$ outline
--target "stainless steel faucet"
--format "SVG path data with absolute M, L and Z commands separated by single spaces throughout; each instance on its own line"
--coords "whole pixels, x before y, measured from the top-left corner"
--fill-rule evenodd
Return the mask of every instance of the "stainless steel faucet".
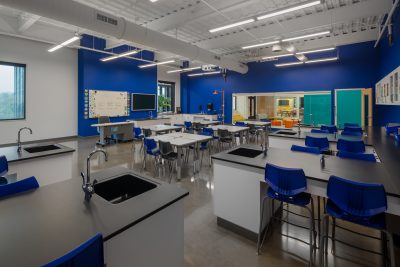
M 24 128 L 19 129 L 18 133 L 18 137 L 17 141 L 18 147 L 17 151 L 19 154 L 22 150 L 21 137 L 20 139 L 21 133 L 24 130 L 29 130 L 30 134 L 32 134 L 33 133 L 31 128 L 27 127 L 22 127 Z
M 83 181 L 82 188 L 85 194 L 85 200 L 88 201 L 90 200 L 94 192 L 94 188 L 93 187 L 95 183 L 95 180 L 92 184 L 91 182 L 90 175 L 90 161 L 92 156 L 98 153 L 103 153 L 105 157 L 105 161 L 108 161 L 108 154 L 105 150 L 101 149 L 96 149 L 89 154 L 87 158 L 87 168 L 86 179 L 85 181 L 85 176 L 83 172 L 81 172 L 81 174 Z

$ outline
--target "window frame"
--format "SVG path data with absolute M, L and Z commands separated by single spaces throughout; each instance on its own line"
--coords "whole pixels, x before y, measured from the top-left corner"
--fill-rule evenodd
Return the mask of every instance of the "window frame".
M 175 98 L 176 83 L 175 82 L 160 80 L 158 80 L 157 85 L 157 112 L 161 114 L 175 113 Z M 158 87 L 160 83 L 163 84 L 167 84 L 172 86 L 171 95 L 171 111 L 161 112 L 158 111 Z
M 19 121 L 26 120 L 26 81 L 26 73 L 27 69 L 26 64 L 20 63 L 15 63 L 3 61 L 0 61 L 0 65 L 10 66 L 17 67 L 23 67 L 24 69 L 24 92 L 23 96 L 24 98 L 24 108 L 23 117 L 21 118 L 1 119 L 0 117 L 0 122 L 9 121 Z

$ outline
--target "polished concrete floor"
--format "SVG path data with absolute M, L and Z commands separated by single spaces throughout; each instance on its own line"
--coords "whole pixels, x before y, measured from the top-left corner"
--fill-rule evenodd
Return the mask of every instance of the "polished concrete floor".
M 308 266 L 309 248 L 306 244 L 280 235 L 280 231 L 308 241 L 308 231 L 285 224 L 274 223 L 272 235 L 265 240 L 261 255 L 256 256 L 256 243 L 231 231 L 217 225 L 216 218 L 213 213 L 213 180 L 212 169 L 208 164 L 207 160 L 203 160 L 203 165 L 200 172 L 193 176 L 192 163 L 191 157 L 188 164 L 183 168 L 181 181 L 172 180 L 178 186 L 186 189 L 191 193 L 185 200 L 185 266 L 189 267 L 218 266 L 246 267 L 259 266 Z M 142 158 L 139 143 L 135 153 L 132 152 L 132 145 L 128 143 L 121 143 L 103 147 L 109 154 L 108 163 L 101 157 L 92 160 L 92 167 L 94 171 L 113 166 L 123 166 L 142 172 Z M 334 255 L 329 249 L 328 266 L 381 266 L 380 257 L 356 250 L 336 242 L 336 250 Z M 78 138 L 62 143 L 76 149 L 74 156 L 74 173 L 78 179 L 80 171 L 85 171 L 86 156 L 95 148 L 96 138 Z M 357 236 L 344 231 L 338 230 L 337 237 L 353 244 L 380 251 L 380 245 L 379 241 Z M 160 180 L 168 181 L 168 168 L 161 168 L 157 173 L 149 160 L 148 169 L 143 172 Z M 290 215 L 290 220 L 298 221 L 306 225 L 308 221 L 297 219 L 294 215 Z M 365 233 L 377 235 L 377 233 L 357 228 Z

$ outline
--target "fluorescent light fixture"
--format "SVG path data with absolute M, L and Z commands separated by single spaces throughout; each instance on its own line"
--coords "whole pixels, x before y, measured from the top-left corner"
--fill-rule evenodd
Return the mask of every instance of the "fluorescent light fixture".
M 328 48 L 314 50 L 311 50 L 299 52 L 296 53 L 296 55 L 303 54 L 308 54 L 322 52 L 328 51 L 332 51 L 336 49 L 335 47 L 332 47 Z
M 195 70 L 201 69 L 202 68 L 200 65 L 199 67 L 183 68 L 184 69 L 172 70 L 166 72 L 168 73 L 172 73 L 185 72 Z
M 242 21 L 231 24 L 216 28 L 212 29 L 209 30 L 210 33 L 213 33 L 224 30 L 239 26 L 251 23 L 256 21 L 253 19 L 248 19 L 243 21 Z
M 140 68 L 146 68 L 155 66 L 159 65 L 170 64 L 168 63 L 173 63 L 176 61 L 174 60 L 168 60 L 170 61 L 165 61 L 152 63 L 138 66 Z
M 292 56 L 295 54 L 280 54 L 282 55 L 277 55 L 273 56 L 263 57 L 262 60 L 271 60 L 284 57 Z
M 136 54 L 140 51 L 137 50 L 132 50 L 121 54 L 115 55 L 100 59 L 100 60 L 104 62 L 112 60 L 119 58 L 124 57 L 131 55 Z
M 321 4 L 321 1 L 319 0 L 320 1 L 315 1 L 307 2 L 287 8 L 282 9 L 257 17 L 257 20 L 261 20 L 284 14 L 295 11 L 310 7 L 320 4 Z
M 334 61 L 338 60 L 338 57 L 333 57 L 331 58 L 327 58 L 315 60 L 311 60 L 304 62 L 307 64 L 318 63 L 323 62 Z
M 299 62 L 286 63 L 280 64 L 275 64 L 276 67 L 283 67 L 287 66 L 300 65 L 304 63 L 305 62 L 301 62 L 301 61 Z
M 324 31 L 322 32 L 321 32 L 305 35 L 294 37 L 283 39 L 282 42 L 287 42 L 301 39 L 305 39 L 306 38 L 318 36 L 322 35 L 326 35 L 331 33 L 331 31 Z
M 48 52 L 53 52 L 57 50 L 74 42 L 80 39 L 80 36 L 75 36 L 71 38 L 64 42 L 49 49 Z
M 208 75 L 219 74 L 222 72 L 218 71 L 213 71 L 215 72 L 208 72 L 198 73 L 192 74 L 188 74 L 189 77 L 201 76 Z
M 269 42 L 263 43 L 252 45 L 242 47 L 242 49 L 249 49 L 253 48 L 266 46 L 270 45 L 277 44 L 280 42 L 278 41 L 273 41 Z
M 157 0 L 149 0 L 150 2 L 154 2 L 152 3 L 159 1 Z

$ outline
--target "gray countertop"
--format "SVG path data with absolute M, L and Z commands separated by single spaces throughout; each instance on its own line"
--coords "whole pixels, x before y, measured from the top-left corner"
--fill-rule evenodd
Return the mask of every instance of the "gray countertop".
M 70 153 L 74 152 L 75 150 L 66 146 L 60 144 L 48 143 L 42 143 L 38 144 L 32 144 L 24 146 L 22 146 L 22 150 L 19 154 L 17 151 L 17 146 L 0 147 L 0 155 L 5 155 L 9 163 L 14 162 L 37 158 L 46 157 L 59 154 Z M 46 145 L 54 145 L 58 147 L 60 148 L 58 149 L 41 152 L 35 153 L 30 153 L 24 150 L 24 148 L 29 148 L 37 146 L 44 146 Z
M 105 241 L 109 239 L 164 208 L 188 195 L 187 191 L 172 185 L 146 178 L 156 184 L 157 188 L 118 204 L 112 204 L 95 194 L 89 203 L 84 201 L 84 196 L 81 186 L 81 177 L 43 187 L 36 190 L 16 196 L 0 200 L 0 233 L 1 237 L 0 248 L 1 266 L 39 266 L 65 254 L 97 233 L 101 232 Z M 99 181 L 125 174 L 131 174 L 142 177 L 131 170 L 119 167 L 106 170 L 92 174 L 92 178 Z
M 266 157 L 262 154 L 254 158 L 250 158 L 229 154 L 229 152 L 238 148 L 216 154 L 211 157 L 215 160 L 220 160 L 228 162 L 257 168 L 264 169 L 267 162 L 279 166 L 291 168 L 302 168 L 308 179 L 312 179 L 324 182 L 328 181 L 330 176 L 334 175 L 355 181 L 369 183 L 380 183 L 384 185 L 388 195 L 400 198 L 400 181 L 397 173 L 393 175 L 384 163 L 374 163 L 349 159 L 343 159 L 332 156 L 325 156 L 325 166 L 321 168 L 320 160 L 321 156 L 305 153 L 297 152 L 293 152 L 288 149 L 273 148 L 269 148 Z M 260 146 L 252 145 L 243 145 L 240 147 L 261 150 Z

